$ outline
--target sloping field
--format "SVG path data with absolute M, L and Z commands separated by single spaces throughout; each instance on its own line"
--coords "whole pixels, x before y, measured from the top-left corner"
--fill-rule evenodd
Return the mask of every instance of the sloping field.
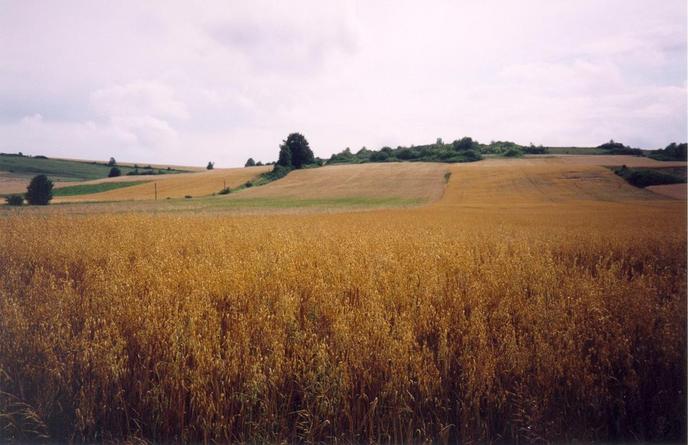
M 191 172 L 198 172 L 205 171 L 207 167 L 198 166 L 194 166 L 170 164 L 154 164 L 142 162 L 130 162 L 124 161 L 124 162 L 117 160 L 117 166 L 121 168 L 122 167 L 133 168 L 137 165 L 139 169 L 149 166 L 155 169 L 165 169 L 170 168 L 176 170 L 186 171 Z M 95 162 L 98 163 L 102 163 L 107 162 L 102 160 L 89 160 L 79 159 L 61 158 L 69 161 L 86 162 L 91 163 Z
M 22 174 L 0 171 L 0 194 L 21 193 L 25 192 L 27 187 L 30 182 L 32 176 L 29 174 Z
M 445 198 L 437 205 L 444 205 L 476 207 L 515 207 L 539 204 L 599 202 L 625 202 L 652 201 L 667 199 L 650 191 L 634 187 L 602 165 L 668 166 L 667 163 L 646 159 L 627 156 L 591 156 L 563 157 L 537 157 L 521 159 L 490 159 L 476 163 L 451 165 L 452 175 Z M 679 166 L 686 163 L 674 163 Z
M 617 166 L 625 165 L 628 167 L 677 167 L 686 166 L 686 162 L 682 161 L 658 161 L 654 159 L 639 156 L 617 155 L 593 155 L 587 156 L 565 155 L 537 155 L 532 157 L 528 156 L 526 159 L 540 158 L 551 159 L 555 159 L 563 163 L 579 165 Z
M 104 179 L 87 183 L 119 182 L 135 180 L 144 181 L 144 184 L 109 191 L 101 193 L 54 198 L 56 202 L 113 201 L 144 200 L 155 200 L 155 190 L 157 185 L 157 194 L 158 200 L 170 198 L 183 198 L 187 196 L 196 197 L 210 195 L 218 192 L 226 186 L 231 188 L 236 187 L 270 169 L 272 167 L 258 167 L 208 170 L 200 172 L 152 176 L 133 176 Z
M 54 183 L 69 182 L 82 181 L 95 180 L 101 178 L 106 178 L 111 168 L 101 161 L 94 161 L 54 158 L 35 157 L 0 154 L 0 194 L 19 193 L 24 193 L 32 177 L 39 174 L 46 174 Z M 134 164 L 117 164 L 123 175 L 134 170 Z M 193 171 L 200 168 L 194 167 L 179 167 L 186 171 Z M 154 168 L 165 169 L 169 166 L 155 166 Z M 139 164 L 143 166 L 149 164 Z M 168 167 L 175 168 L 173 165 Z
M 431 163 L 375 163 L 371 164 L 329 166 L 315 169 L 296 170 L 290 173 L 287 177 L 264 186 L 248 190 L 222 198 L 239 200 L 257 198 L 314 199 L 347 198 L 392 198 L 415 199 L 421 201 L 433 201 L 439 199 L 443 193 L 445 181 L 444 174 L 450 170 L 447 164 Z
M 685 201 L 688 197 L 688 191 L 687 186 L 684 182 L 683 184 L 673 184 L 650 186 L 646 188 L 655 193 L 676 199 Z

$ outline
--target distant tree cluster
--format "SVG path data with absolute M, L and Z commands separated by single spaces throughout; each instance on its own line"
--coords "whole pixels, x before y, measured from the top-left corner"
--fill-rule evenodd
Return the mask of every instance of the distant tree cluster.
M 655 159 L 668 161 L 672 160 L 679 161 L 687 161 L 687 153 L 688 143 L 678 143 L 672 142 L 667 146 L 663 149 L 656 150 L 649 155 L 651 157 Z
M 25 155 L 21 152 L 15 153 L 8 153 L 0 152 L 0 156 L 6 156 L 21 157 L 25 157 L 37 159 L 50 159 L 46 156 L 42 155 L 35 155 L 33 156 L 29 155 Z
M 245 167 L 261 166 L 266 165 L 273 165 L 276 163 L 274 162 L 268 162 L 264 163 L 261 161 L 256 161 L 252 158 L 249 158 L 246 162 L 244 166 Z
M 524 146 L 508 141 L 493 141 L 488 144 L 482 144 L 470 137 L 463 137 L 450 143 L 445 143 L 442 138 L 437 138 L 434 144 L 405 147 L 401 146 L 394 148 L 385 146 L 378 150 L 371 150 L 364 147 L 354 154 L 349 147 L 339 153 L 333 154 L 326 164 L 349 163 L 384 162 L 415 161 L 438 162 L 471 162 L 481 160 L 484 154 L 488 154 L 511 157 L 526 154 L 546 154 L 549 150 L 545 147 L 532 145 Z
M 442 138 L 438 138 L 434 144 L 407 147 L 401 146 L 394 148 L 386 146 L 378 150 L 370 150 L 364 146 L 354 154 L 348 146 L 342 152 L 333 154 L 326 164 L 353 163 L 384 162 L 415 161 L 444 162 L 468 162 L 482 159 L 478 143 L 467 137 L 452 142 L 448 144 L 443 142 Z
M 632 148 L 625 145 L 623 143 L 617 142 L 612 139 L 610 141 L 600 145 L 597 148 L 604 150 L 613 155 L 628 155 L 643 156 L 644 154 L 642 150 L 637 148 Z

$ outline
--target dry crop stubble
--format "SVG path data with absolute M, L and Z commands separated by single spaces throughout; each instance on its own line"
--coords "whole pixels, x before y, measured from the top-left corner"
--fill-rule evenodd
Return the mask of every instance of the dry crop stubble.
M 118 201 L 137 200 L 154 200 L 156 195 L 155 188 L 157 184 L 157 199 L 176 198 L 182 198 L 188 195 L 194 197 L 211 195 L 220 191 L 225 187 L 234 188 L 241 186 L 246 182 L 255 178 L 262 173 L 271 170 L 269 166 L 257 167 L 222 169 L 217 169 L 199 172 L 143 176 L 124 176 L 85 182 L 81 184 L 97 184 L 105 182 L 118 182 L 137 181 L 145 181 L 147 183 L 95 194 L 89 194 L 61 197 L 56 198 L 55 202 L 61 203 L 68 202 Z
M 0 358 L 3 394 L 0 403 L 6 433 L 23 441 L 40 432 L 55 440 L 256 441 L 350 442 L 461 441 L 679 440 L 685 432 L 686 264 L 685 203 L 608 189 L 613 179 L 594 166 L 575 166 L 577 173 L 601 175 L 601 181 L 574 180 L 583 190 L 583 200 L 571 191 L 570 179 L 559 179 L 571 170 L 551 170 L 536 162 L 514 170 L 482 164 L 452 166 L 452 176 L 442 199 L 428 207 L 351 213 L 262 216 L 108 214 L 11 216 L 0 219 Z M 525 178 L 520 188 L 501 186 Z

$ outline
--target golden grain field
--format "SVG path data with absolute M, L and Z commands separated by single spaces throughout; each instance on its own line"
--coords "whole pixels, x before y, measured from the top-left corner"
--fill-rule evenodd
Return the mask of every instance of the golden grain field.
M 107 182 L 118 182 L 141 181 L 145 182 L 144 184 L 121 188 L 100 193 L 58 197 L 54 198 L 56 203 L 72 202 L 155 200 L 155 191 L 157 185 L 157 198 L 161 200 L 169 198 L 183 198 L 187 196 L 204 196 L 219 192 L 225 187 L 235 188 L 256 177 L 262 173 L 271 170 L 267 165 L 260 167 L 218 169 L 189 173 L 184 173 L 150 176 L 123 176 L 83 182 L 79 184 L 95 184 Z M 75 185 L 72 183 L 64 183 L 60 185 Z
M 438 200 L 442 195 L 445 183 L 444 174 L 450 170 L 447 164 L 418 162 L 419 163 L 377 163 L 353 165 L 349 164 L 327 166 L 322 168 L 299 170 L 293 172 L 283 179 L 262 187 L 257 187 L 238 194 L 225 197 L 222 199 L 239 199 L 270 197 L 326 198 L 335 198 L 355 196 L 380 197 L 415 198 L 430 201 Z
M 451 178 L 437 201 L 424 207 L 356 212 L 317 212 L 272 215 L 214 214 L 200 212 L 71 214 L 55 206 L 42 212 L 4 212 L 0 219 L 0 437 L 22 441 L 45 437 L 53 441 L 258 442 L 428 442 L 459 443 L 683 440 L 685 436 L 686 328 L 686 202 L 630 187 L 602 166 L 568 161 L 524 159 L 451 165 Z

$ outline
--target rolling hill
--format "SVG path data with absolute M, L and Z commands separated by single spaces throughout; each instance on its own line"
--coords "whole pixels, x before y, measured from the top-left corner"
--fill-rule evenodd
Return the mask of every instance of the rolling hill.
M 415 200 L 422 202 L 438 200 L 443 193 L 445 181 L 444 176 L 448 171 L 447 165 L 438 163 L 379 163 L 377 164 L 352 164 L 328 166 L 314 169 L 295 170 L 284 178 L 266 185 L 246 190 L 221 198 L 227 200 L 244 200 L 261 198 L 314 200 L 346 198 L 393 198 Z
M 89 182 L 83 184 L 98 184 L 133 181 L 132 179 L 142 182 L 142 184 L 107 191 L 100 193 L 75 195 L 55 198 L 55 202 L 112 201 L 125 201 L 154 200 L 157 186 L 157 198 L 161 200 L 169 198 L 183 198 L 187 196 L 197 197 L 211 195 L 220 191 L 225 187 L 235 188 L 256 177 L 263 172 L 268 171 L 271 167 L 258 167 L 208 170 L 197 172 L 155 176 L 127 176 L 115 178 L 108 178 Z
M 84 181 L 106 178 L 111 168 L 103 162 L 66 159 L 57 159 L 40 156 L 28 156 L 13 154 L 0 154 L 0 194 L 17 193 L 24 192 L 32 177 L 41 174 L 46 174 L 54 183 Z M 117 166 L 121 171 L 122 175 L 135 171 L 134 164 L 118 164 Z M 155 166 L 154 169 L 160 169 L 164 173 L 176 173 L 188 170 L 181 170 L 177 167 L 159 166 Z

